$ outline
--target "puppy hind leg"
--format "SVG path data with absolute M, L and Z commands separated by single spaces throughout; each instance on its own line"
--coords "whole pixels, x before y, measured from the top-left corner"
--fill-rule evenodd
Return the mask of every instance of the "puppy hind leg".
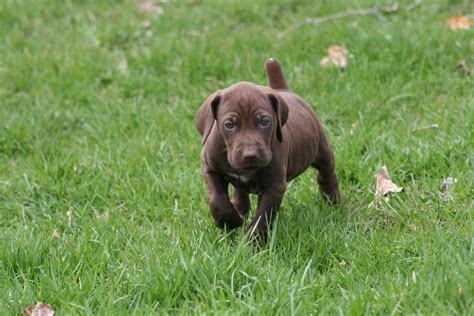
M 318 174 L 317 179 L 319 185 L 319 189 L 324 199 L 336 205 L 341 202 L 341 198 L 339 189 L 338 180 L 336 174 L 335 165 L 335 161 L 333 153 L 326 139 L 323 139 L 320 144 L 318 155 L 314 162 L 313 161 L 312 166 L 318 170 Z

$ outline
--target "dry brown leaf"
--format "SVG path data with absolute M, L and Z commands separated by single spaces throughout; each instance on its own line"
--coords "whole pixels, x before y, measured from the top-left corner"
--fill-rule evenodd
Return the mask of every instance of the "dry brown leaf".
M 30 315 L 33 316 L 54 316 L 55 312 L 52 308 L 50 304 L 45 304 L 41 302 L 37 302 L 37 303 L 34 307 L 33 305 L 28 307 L 23 310 L 23 315 L 26 316 Z
M 349 130 L 349 134 L 352 135 L 353 135 L 355 128 L 356 130 L 357 125 L 357 121 L 355 122 L 352 124 L 351 123 L 351 128 Z
M 375 193 L 376 197 L 382 197 L 388 195 L 388 193 L 392 192 L 397 193 L 402 191 L 403 189 L 402 187 L 398 187 L 395 183 L 393 183 L 390 177 L 386 166 L 383 166 L 380 170 L 376 175 L 376 188 Z
M 32 314 L 34 308 L 33 304 L 32 306 L 29 306 L 23 309 L 23 316 L 33 315 Z
M 127 59 L 124 55 L 120 55 L 118 58 L 118 62 L 117 66 L 118 70 L 122 75 L 127 76 L 128 76 L 129 72 L 128 67 L 128 63 Z
M 457 64 L 458 69 L 466 76 L 469 76 L 471 72 L 471 70 L 469 66 L 465 60 L 460 60 Z
M 458 179 L 450 177 L 447 177 L 443 182 L 440 189 L 443 193 L 449 192 L 448 191 L 452 185 L 453 186 L 458 180 Z
M 60 236 L 60 234 L 58 230 L 56 229 L 55 228 L 52 234 L 52 237 L 55 238 L 59 238 Z
M 141 3 L 140 3 L 138 8 L 139 8 L 140 11 L 146 13 L 150 13 L 160 15 L 164 13 L 163 7 L 153 1 L 145 1 Z
M 148 28 L 152 27 L 150 26 L 152 25 L 150 20 L 147 19 L 143 21 L 142 26 L 147 29 Z
M 465 16 L 453 16 L 448 22 L 449 28 L 454 31 L 459 30 L 469 30 L 470 27 L 473 22 L 467 17 Z
M 334 44 L 327 49 L 328 55 L 323 58 L 320 63 L 323 67 L 335 66 L 341 68 L 345 68 L 347 67 L 349 54 L 348 51 L 344 48 Z

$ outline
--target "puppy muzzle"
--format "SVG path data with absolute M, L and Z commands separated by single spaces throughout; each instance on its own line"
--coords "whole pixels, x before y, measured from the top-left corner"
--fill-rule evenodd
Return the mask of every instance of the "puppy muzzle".
M 260 145 L 242 145 L 237 147 L 234 151 L 232 151 L 228 157 L 229 162 L 233 168 L 238 169 L 255 169 L 263 167 L 269 164 L 271 160 L 271 151 L 267 149 Z

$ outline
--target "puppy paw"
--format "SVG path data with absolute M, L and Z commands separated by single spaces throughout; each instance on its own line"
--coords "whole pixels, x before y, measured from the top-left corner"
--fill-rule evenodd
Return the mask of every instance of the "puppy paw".
M 232 203 L 235 209 L 242 218 L 245 218 L 250 208 L 250 203 L 246 203 L 246 201 L 234 200 L 233 199 Z
M 234 229 L 243 225 L 244 221 L 244 216 L 237 212 L 233 206 L 230 202 L 228 205 L 222 206 L 211 205 L 211 213 L 217 226 L 221 228 Z
M 247 225 L 245 230 L 248 236 L 254 241 L 262 242 L 265 243 L 267 239 L 267 233 L 268 223 L 264 220 L 260 220 L 256 218 L 248 225 Z
M 327 202 L 333 205 L 339 205 L 341 202 L 341 197 L 339 189 L 337 187 L 335 188 L 330 189 L 332 190 L 327 190 L 325 191 L 321 190 L 323 197 Z

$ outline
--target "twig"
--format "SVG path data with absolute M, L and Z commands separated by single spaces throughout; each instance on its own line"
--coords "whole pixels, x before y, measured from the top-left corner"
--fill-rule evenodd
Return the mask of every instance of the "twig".
M 415 0 L 413 3 L 406 6 L 405 5 L 405 10 L 408 11 L 410 11 L 414 9 L 420 5 L 422 4 L 422 0 Z
M 303 23 L 293 26 L 284 31 L 277 34 L 277 38 L 281 38 L 289 33 L 304 26 L 311 25 L 316 25 L 342 18 L 354 16 L 361 16 L 374 15 L 383 22 L 387 20 L 382 13 L 388 14 L 397 12 L 400 8 L 399 2 L 395 2 L 390 5 L 385 7 L 377 6 L 372 8 L 366 9 L 351 10 L 351 11 L 335 13 L 336 14 L 331 15 L 313 18 L 306 18 Z M 411 11 L 422 3 L 422 0 L 416 0 L 411 4 L 406 6 L 405 8 L 407 11 Z
M 431 124 L 429 125 L 420 127 L 412 129 L 412 132 L 415 132 L 423 130 L 432 129 L 438 129 L 439 127 L 439 125 L 437 124 Z

